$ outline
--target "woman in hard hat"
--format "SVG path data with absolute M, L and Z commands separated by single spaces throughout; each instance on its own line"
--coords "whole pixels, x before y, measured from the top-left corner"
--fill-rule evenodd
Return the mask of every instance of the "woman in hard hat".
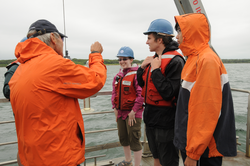
M 143 107 L 142 108 L 143 102 L 143 98 L 141 95 L 142 88 L 138 85 L 136 75 L 138 66 L 134 67 L 132 64 L 134 58 L 134 54 L 132 49 L 128 47 L 122 47 L 119 51 L 117 55 L 119 63 L 121 67 L 120 71 L 115 75 L 113 82 L 113 88 L 111 102 L 112 100 L 112 107 L 114 110 L 115 115 L 118 129 L 118 133 L 120 142 L 123 147 L 125 156 L 125 160 L 122 161 L 115 166 L 133 166 L 132 162 L 131 151 L 132 150 L 134 154 L 134 165 L 139 166 L 140 164 L 142 153 L 142 148 L 140 140 L 141 134 L 141 126 Z

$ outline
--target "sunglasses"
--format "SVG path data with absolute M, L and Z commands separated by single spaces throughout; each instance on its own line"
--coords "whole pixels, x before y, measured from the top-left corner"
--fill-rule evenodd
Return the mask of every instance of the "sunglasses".
M 129 59 L 130 58 L 119 58 L 118 61 L 125 61 Z

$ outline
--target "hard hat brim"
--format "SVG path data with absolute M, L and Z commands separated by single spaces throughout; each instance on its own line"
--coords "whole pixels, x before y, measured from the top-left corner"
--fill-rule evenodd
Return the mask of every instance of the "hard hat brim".
M 150 31 L 142 33 L 145 35 L 148 35 L 149 33 L 157 33 L 158 34 L 158 35 L 167 36 L 175 37 L 175 35 L 173 34 L 159 33 L 158 31 L 158 33 L 157 32 Z

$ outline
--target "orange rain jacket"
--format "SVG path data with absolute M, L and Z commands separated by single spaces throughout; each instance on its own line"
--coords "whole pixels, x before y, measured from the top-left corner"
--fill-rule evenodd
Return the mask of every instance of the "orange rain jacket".
M 175 16 L 176 21 L 179 25 L 183 36 L 183 41 L 179 46 L 185 57 L 187 55 L 187 60 L 182 72 L 181 77 L 183 82 L 181 87 L 177 104 L 175 127 L 175 134 L 174 143 L 176 147 L 187 154 L 191 158 L 197 160 L 201 157 L 235 156 L 237 154 L 236 149 L 236 138 L 235 125 L 234 110 L 230 87 L 226 70 L 221 60 L 211 48 L 208 43 L 210 39 L 210 31 L 208 21 L 204 14 L 185 14 L 187 15 Z
M 89 55 L 89 68 L 76 64 L 70 60 L 66 59 L 59 55 L 50 47 L 37 38 L 32 38 L 20 43 L 16 47 L 15 54 L 21 64 L 16 71 L 10 81 L 11 97 L 11 103 L 15 116 L 15 120 L 18 142 L 18 149 L 21 163 L 26 166 L 71 166 L 75 166 L 80 163 L 84 162 L 85 146 L 85 140 L 83 119 L 79 105 L 78 98 L 82 99 L 90 96 L 96 93 L 104 86 L 106 79 L 106 67 L 103 62 L 103 59 L 100 53 L 94 53 Z

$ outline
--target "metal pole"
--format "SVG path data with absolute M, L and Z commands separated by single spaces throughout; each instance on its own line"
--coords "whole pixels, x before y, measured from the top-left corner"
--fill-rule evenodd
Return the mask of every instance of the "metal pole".
M 250 157 L 250 139 L 249 141 L 250 137 L 250 94 L 249 92 L 248 99 L 248 106 L 247 111 L 248 109 L 247 116 L 247 124 L 246 139 L 246 156 L 249 157 Z
M 63 1 L 63 13 L 64 27 L 64 35 L 66 35 L 66 31 L 65 20 L 65 13 L 64 0 Z M 65 50 L 65 54 L 64 58 L 71 59 L 69 55 L 68 56 L 68 51 L 66 45 L 66 38 L 64 38 Z
M 17 160 L 12 160 L 10 161 L 2 162 L 1 161 L 0 166 L 8 165 L 12 164 L 17 163 Z
M 86 97 L 88 98 L 83 99 L 83 106 L 84 108 L 82 110 L 82 114 L 84 114 L 89 113 L 94 111 L 95 110 L 91 108 L 90 105 L 90 97 Z M 89 61 L 87 61 L 85 66 L 89 68 Z
M 15 120 L 11 120 L 13 121 L 4 121 L 0 122 L 0 124 L 13 123 L 15 123 Z

